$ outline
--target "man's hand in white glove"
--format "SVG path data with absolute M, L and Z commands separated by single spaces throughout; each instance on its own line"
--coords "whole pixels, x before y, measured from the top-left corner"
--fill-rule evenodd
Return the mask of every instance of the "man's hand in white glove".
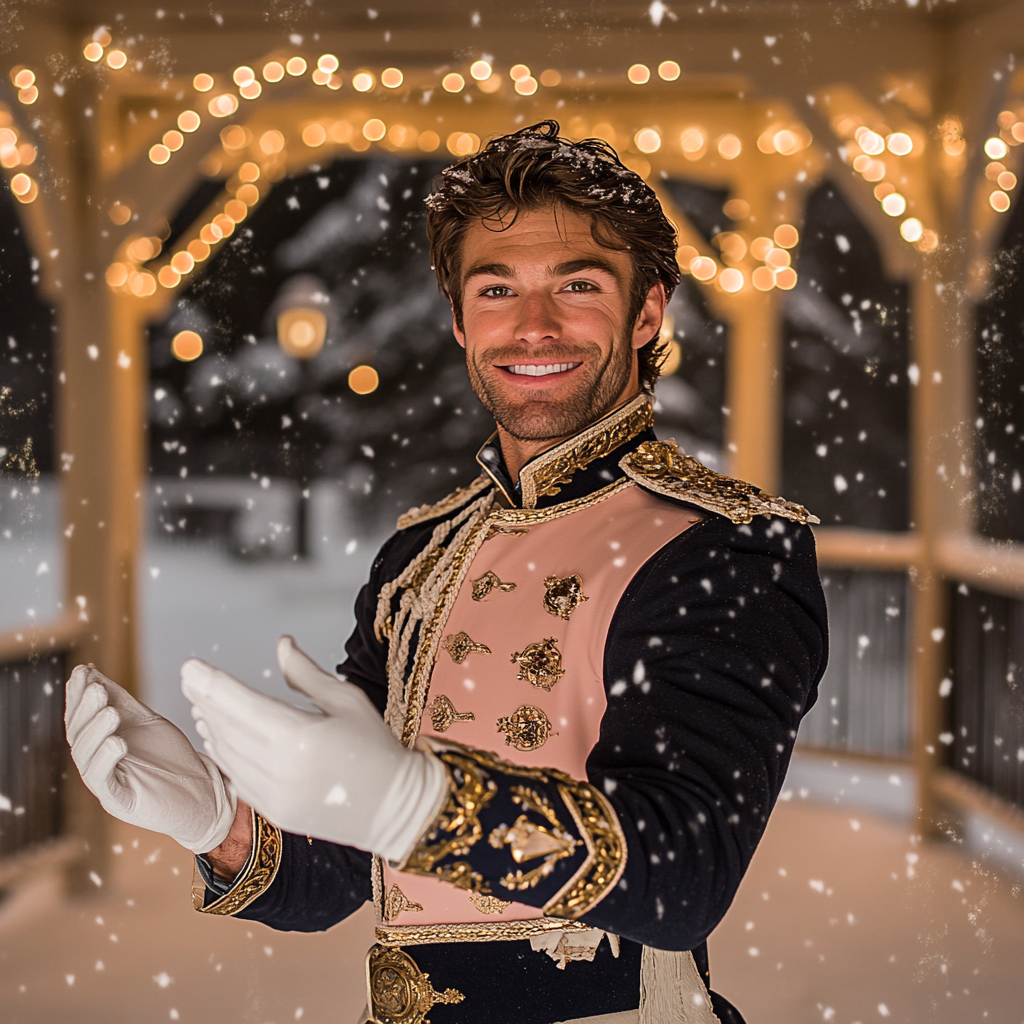
M 182 666 L 182 690 L 193 703 L 193 715 L 210 755 L 230 778 L 240 797 L 281 828 L 369 850 L 394 861 L 402 861 L 438 814 L 449 791 L 446 768 L 431 753 L 404 747 L 392 734 L 366 695 L 356 686 L 326 673 L 286 636 L 279 641 L 277 652 L 281 670 L 290 687 L 306 695 L 323 714 L 303 711 L 255 691 L 221 671 L 193 658 Z
M 66 685 L 65 725 L 73 759 L 87 787 L 110 814 L 131 824 L 168 835 L 193 853 L 205 853 L 220 845 L 230 832 L 236 809 L 236 798 L 227 788 L 218 767 L 206 756 L 196 752 L 183 732 L 148 708 L 91 665 L 77 665 Z

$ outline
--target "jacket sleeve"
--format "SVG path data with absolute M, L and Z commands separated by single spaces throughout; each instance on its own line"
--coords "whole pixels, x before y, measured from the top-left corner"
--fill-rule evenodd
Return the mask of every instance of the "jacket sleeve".
M 371 898 L 371 855 L 359 849 L 280 831 L 254 811 L 253 845 L 248 863 L 230 886 L 218 886 L 203 864 L 193 890 L 196 907 L 206 913 L 229 915 L 257 921 L 279 930 L 322 931 L 345 919 Z M 346 645 L 347 658 L 336 671 L 363 690 L 383 715 L 387 699 L 386 648 L 373 631 L 378 595 L 384 582 L 397 574 L 420 538 L 409 531 L 392 536 L 375 559 L 367 584 L 360 590 L 355 607 L 356 626 Z
M 545 914 L 584 922 L 657 948 L 685 950 L 699 947 L 726 912 L 760 839 L 784 779 L 800 719 L 812 703 L 827 657 L 826 615 L 810 529 L 779 519 L 738 526 L 713 516 L 681 535 L 655 555 L 634 578 L 617 608 L 605 645 L 605 681 L 608 703 L 598 740 L 587 762 L 587 780 L 573 780 L 557 772 L 520 768 L 477 750 L 434 744 L 451 775 L 451 798 L 403 869 L 441 877 L 461 887 L 544 908 Z

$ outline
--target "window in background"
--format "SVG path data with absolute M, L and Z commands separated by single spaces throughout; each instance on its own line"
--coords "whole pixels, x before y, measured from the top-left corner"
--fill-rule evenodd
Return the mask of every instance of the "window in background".
M 812 509 L 824 525 L 898 531 L 909 528 L 908 425 L 909 370 L 907 287 L 885 277 L 879 247 L 835 186 L 826 182 L 809 194 L 797 261 L 800 282 L 784 299 L 783 345 L 784 403 L 782 493 Z
M 1024 280 L 1021 273 L 1021 260 L 1024 253 L 1024 205 L 1016 203 L 1002 240 L 991 258 L 988 292 L 977 308 L 975 324 L 976 363 L 976 418 L 977 530 L 994 539 L 1024 541 L 1024 490 L 1022 486 L 1024 413 Z
M 0 188 L 0 582 L 0 630 L 55 617 L 59 608 L 63 562 L 59 522 L 60 495 L 54 470 L 53 380 L 54 310 L 39 297 L 39 260 L 32 255 L 21 227 L 15 202 L 5 182 Z

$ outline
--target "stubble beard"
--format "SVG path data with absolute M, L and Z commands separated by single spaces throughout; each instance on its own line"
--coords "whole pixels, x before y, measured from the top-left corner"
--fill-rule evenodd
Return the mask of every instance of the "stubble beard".
M 598 420 L 610 411 L 626 386 L 631 372 L 633 348 L 624 340 L 617 340 L 605 358 L 599 346 L 593 343 L 583 343 L 569 347 L 552 346 L 544 349 L 524 349 L 515 345 L 486 352 L 479 361 L 467 357 L 467 370 L 472 388 L 481 402 L 494 417 L 498 425 L 514 438 L 521 441 L 551 441 L 572 436 Z M 558 397 L 513 399 L 507 384 L 496 377 L 495 365 L 509 365 L 537 359 L 554 362 L 582 362 L 584 372 L 569 393 Z

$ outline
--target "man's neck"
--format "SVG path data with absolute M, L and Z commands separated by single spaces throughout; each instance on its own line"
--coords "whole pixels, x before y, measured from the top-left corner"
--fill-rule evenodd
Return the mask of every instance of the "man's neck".
M 516 438 L 498 424 L 497 429 L 503 459 L 507 472 L 513 483 L 518 483 L 520 471 L 531 460 L 575 435 L 537 440 L 527 440 Z M 594 422 L 604 418 L 636 397 L 638 391 L 624 397 L 596 418 Z

